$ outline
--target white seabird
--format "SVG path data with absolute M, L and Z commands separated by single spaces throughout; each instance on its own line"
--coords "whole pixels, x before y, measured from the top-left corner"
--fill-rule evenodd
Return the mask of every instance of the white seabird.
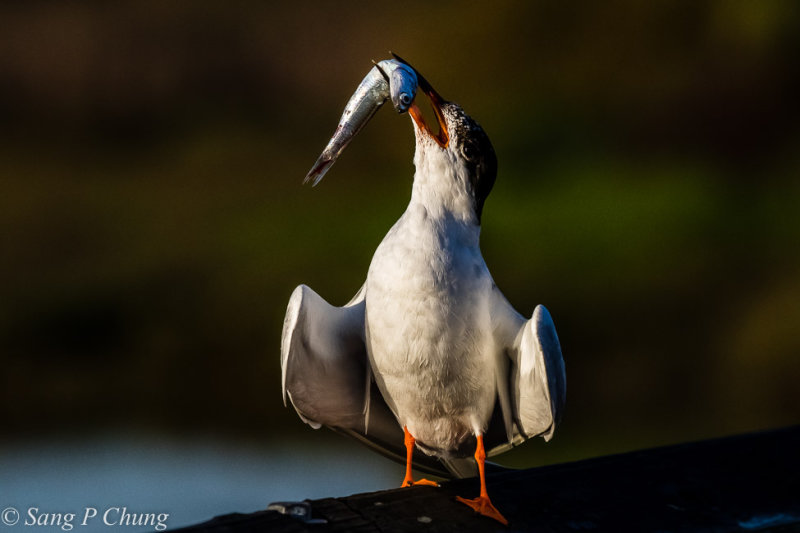
M 497 165 L 494 150 L 484 130 L 455 103 L 444 101 L 419 74 L 419 86 L 429 98 L 439 126 L 435 134 L 427 124 L 415 102 L 410 109 L 416 141 L 414 179 L 410 204 L 375 251 L 364 285 L 346 306 L 335 308 L 304 284 L 297 287 L 290 298 L 283 329 L 281 357 L 284 403 L 288 397 L 302 419 L 316 429 L 323 425 L 350 434 L 380 452 L 407 463 L 403 487 L 413 484 L 411 465 L 429 472 L 460 477 L 474 475 L 477 464 L 481 484 L 480 495 L 473 500 L 459 499 L 481 513 L 507 524 L 488 498 L 484 470 L 485 457 L 500 453 L 536 435 L 551 438 L 564 406 L 566 387 L 564 362 L 553 322 L 545 306 L 537 306 L 530 321 L 514 310 L 493 281 L 479 248 L 481 217 L 485 201 L 495 181 Z

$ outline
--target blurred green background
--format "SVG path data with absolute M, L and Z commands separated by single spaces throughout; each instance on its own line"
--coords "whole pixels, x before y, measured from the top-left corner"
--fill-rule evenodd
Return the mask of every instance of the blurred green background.
M 17 2 L 0 4 L 0 416 L 4 441 L 133 429 L 173 435 L 219 435 L 268 445 L 289 440 L 311 444 L 318 436 L 280 402 L 279 340 L 286 303 L 295 285 L 305 282 L 331 302 L 343 305 L 363 283 L 373 250 L 409 201 L 414 137 L 409 119 L 385 107 L 351 145 L 317 189 L 300 183 L 331 135 L 347 100 L 372 64 L 394 50 L 415 65 L 444 96 L 461 103 L 487 130 L 499 158 L 499 178 L 483 214 L 482 249 L 495 281 L 524 315 L 543 302 L 555 318 L 567 364 L 568 400 L 564 423 L 553 442 L 529 444 L 506 459 L 511 464 L 541 464 L 800 422 L 800 61 L 800 3 L 715 1 L 566 3 L 522 2 L 404 2 L 377 7 L 371 3 L 146 2 Z

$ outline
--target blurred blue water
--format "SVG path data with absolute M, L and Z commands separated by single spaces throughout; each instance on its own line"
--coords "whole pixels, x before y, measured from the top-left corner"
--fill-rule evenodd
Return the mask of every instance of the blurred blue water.
M 12 526 L 0 521 L 0 533 L 75 531 L 82 533 L 118 531 L 153 531 L 153 526 L 118 525 L 124 507 L 127 513 L 168 513 L 167 529 L 197 523 L 221 514 L 256 511 L 275 501 L 338 496 L 395 487 L 402 478 L 402 467 L 336 435 L 320 431 L 309 433 L 309 438 L 301 442 L 287 441 L 264 446 L 209 438 L 171 438 L 155 435 L 104 435 L 82 439 L 7 443 L 0 446 L 0 512 L 12 506 L 19 514 L 18 522 Z M 36 520 L 54 521 L 53 513 L 62 513 L 61 525 L 25 525 L 35 521 L 28 512 L 31 508 Z M 81 525 L 87 508 L 97 509 L 97 515 Z M 65 525 L 67 512 L 76 514 L 69 525 Z M 111 508 L 106 520 L 116 525 L 104 525 L 103 514 Z

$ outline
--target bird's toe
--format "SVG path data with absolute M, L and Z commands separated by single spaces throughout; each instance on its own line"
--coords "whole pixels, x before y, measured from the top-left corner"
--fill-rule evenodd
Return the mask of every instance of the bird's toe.
M 467 499 L 460 497 L 455 497 L 458 501 L 467 505 L 480 514 L 493 519 L 505 525 L 510 524 L 507 520 L 494 506 L 491 502 L 488 497 L 479 496 L 479 497 L 472 499 Z

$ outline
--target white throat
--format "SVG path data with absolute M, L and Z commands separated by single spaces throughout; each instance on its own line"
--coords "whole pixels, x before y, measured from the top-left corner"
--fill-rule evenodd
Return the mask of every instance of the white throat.
M 467 170 L 450 148 L 443 149 L 427 134 L 419 131 L 415 124 L 416 144 L 414 163 L 416 168 L 409 207 L 423 207 L 430 217 L 437 219 L 449 219 L 479 228 L 479 221 L 475 212 Z

